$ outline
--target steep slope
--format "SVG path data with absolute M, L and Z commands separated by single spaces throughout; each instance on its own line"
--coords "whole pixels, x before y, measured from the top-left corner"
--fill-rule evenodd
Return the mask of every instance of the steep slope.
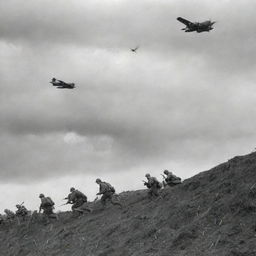
M 161 191 L 162 198 L 155 200 L 148 200 L 146 190 L 126 192 L 121 193 L 120 197 L 125 206 L 122 210 L 117 207 L 110 205 L 104 210 L 100 210 L 100 203 L 93 204 L 95 211 L 77 218 L 73 217 L 71 213 L 59 213 L 60 220 L 46 225 L 39 219 L 22 222 L 18 227 L 16 223 L 0 225 L 0 249 L 1 255 L 20 256 L 44 255 L 79 256 L 118 256 L 122 255 L 133 256 L 145 255 L 164 256 L 174 255 L 185 256 L 215 255 L 222 256 L 256 256 L 256 152 L 248 155 L 234 158 L 208 171 L 204 172 L 184 181 L 181 185 L 171 188 L 166 188 Z

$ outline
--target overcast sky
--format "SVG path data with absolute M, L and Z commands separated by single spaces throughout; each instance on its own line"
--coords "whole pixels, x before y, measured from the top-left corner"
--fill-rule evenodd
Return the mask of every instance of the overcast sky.
M 37 194 L 42 193 L 51 196 L 58 206 L 73 186 L 85 192 L 92 201 L 98 189 L 95 179 L 99 177 L 113 184 L 119 191 L 143 188 L 141 181 L 147 171 L 161 180 L 160 173 L 165 169 L 171 170 L 184 179 L 221 163 L 236 155 L 249 153 L 255 148 L 256 102 L 255 80 L 256 76 L 256 19 L 255 14 L 256 2 L 247 0 L 98 0 L 0 0 L 0 156 L 0 211 L 6 208 L 15 209 L 15 204 L 23 201 L 31 209 L 36 209 L 40 202 Z M 176 20 L 179 15 L 192 21 L 217 20 L 211 33 L 185 33 L 180 29 L 185 26 Z M 59 90 L 48 84 L 52 77 L 77 84 L 75 90 Z M 140 45 L 136 54 L 129 49 Z

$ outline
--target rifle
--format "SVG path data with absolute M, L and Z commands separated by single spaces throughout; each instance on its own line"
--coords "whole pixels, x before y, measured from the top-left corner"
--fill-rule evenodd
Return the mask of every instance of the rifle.
M 146 188 L 150 188 L 149 183 L 143 180 L 141 181 L 145 184 L 143 185 L 148 187 Z
M 24 204 L 24 200 L 21 204 L 18 204 L 18 206 L 22 206 Z
M 162 174 L 161 174 L 164 180 L 165 179 L 167 178 Z
M 59 207 L 69 204 L 71 204 L 71 202 L 66 202 L 66 203 L 59 205 Z

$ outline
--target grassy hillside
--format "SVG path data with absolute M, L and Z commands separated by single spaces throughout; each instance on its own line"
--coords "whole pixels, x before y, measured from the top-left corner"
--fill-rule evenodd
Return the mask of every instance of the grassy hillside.
M 69 256 L 118 256 L 122 255 L 133 256 L 145 255 L 150 256 L 201 256 L 213 255 L 224 256 L 256 256 L 256 152 L 246 156 L 236 157 L 208 171 L 204 172 L 184 181 L 181 185 L 171 188 L 161 189 L 161 198 L 157 200 L 148 200 L 146 190 L 122 192 L 119 196 L 125 205 L 123 209 L 110 205 L 103 211 L 98 201 L 93 205 L 94 212 L 87 213 L 78 218 L 73 216 L 70 212 L 60 213 L 58 221 L 54 221 L 46 226 L 39 216 L 23 222 L 18 226 L 16 222 L 0 225 L 0 255 L 13 256 L 17 255 L 22 256 L 48 255 Z

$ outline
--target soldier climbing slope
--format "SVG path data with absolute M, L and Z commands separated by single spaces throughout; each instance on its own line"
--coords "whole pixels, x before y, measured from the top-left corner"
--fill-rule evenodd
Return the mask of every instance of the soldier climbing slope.
M 159 191 L 161 188 L 162 187 L 160 182 L 154 177 L 151 177 L 149 173 L 148 173 L 144 176 L 146 177 L 148 181 L 143 183 L 145 184 L 144 185 L 149 189 L 148 194 L 148 195 L 150 198 L 154 197 L 158 197 L 159 195 Z
M 53 212 L 54 206 L 55 204 L 50 197 L 45 197 L 44 194 L 40 194 L 39 197 L 41 199 L 41 203 L 39 209 L 39 214 L 43 208 L 43 213 L 48 219 L 51 218 L 58 219 L 57 215 Z
M 101 202 L 104 208 L 106 205 L 106 200 L 110 200 L 110 202 L 114 205 L 119 205 L 121 209 L 122 208 L 122 204 L 120 202 L 113 200 L 113 195 L 115 194 L 115 190 L 113 186 L 106 182 L 100 181 L 102 180 L 98 178 L 97 177 L 96 182 L 99 186 L 99 193 L 96 194 L 98 195 L 102 195 L 101 200 Z
M 181 184 L 181 178 L 180 178 L 176 176 L 171 172 L 167 170 L 164 170 L 164 174 L 166 175 L 166 178 L 163 174 L 164 179 L 165 177 L 164 186 L 168 185 L 169 186 L 174 186 L 180 184 Z
M 92 212 L 92 209 L 87 206 L 87 197 L 83 193 L 78 190 L 77 190 L 73 187 L 70 188 L 70 193 L 66 199 L 68 199 L 67 203 L 65 204 L 72 204 L 72 208 L 71 206 L 73 212 L 76 211 L 80 213 L 84 213 L 84 211 Z
M 16 207 L 17 209 L 15 213 L 17 217 L 20 217 L 24 220 L 28 214 L 28 211 L 24 205 L 20 204 L 16 205 Z

